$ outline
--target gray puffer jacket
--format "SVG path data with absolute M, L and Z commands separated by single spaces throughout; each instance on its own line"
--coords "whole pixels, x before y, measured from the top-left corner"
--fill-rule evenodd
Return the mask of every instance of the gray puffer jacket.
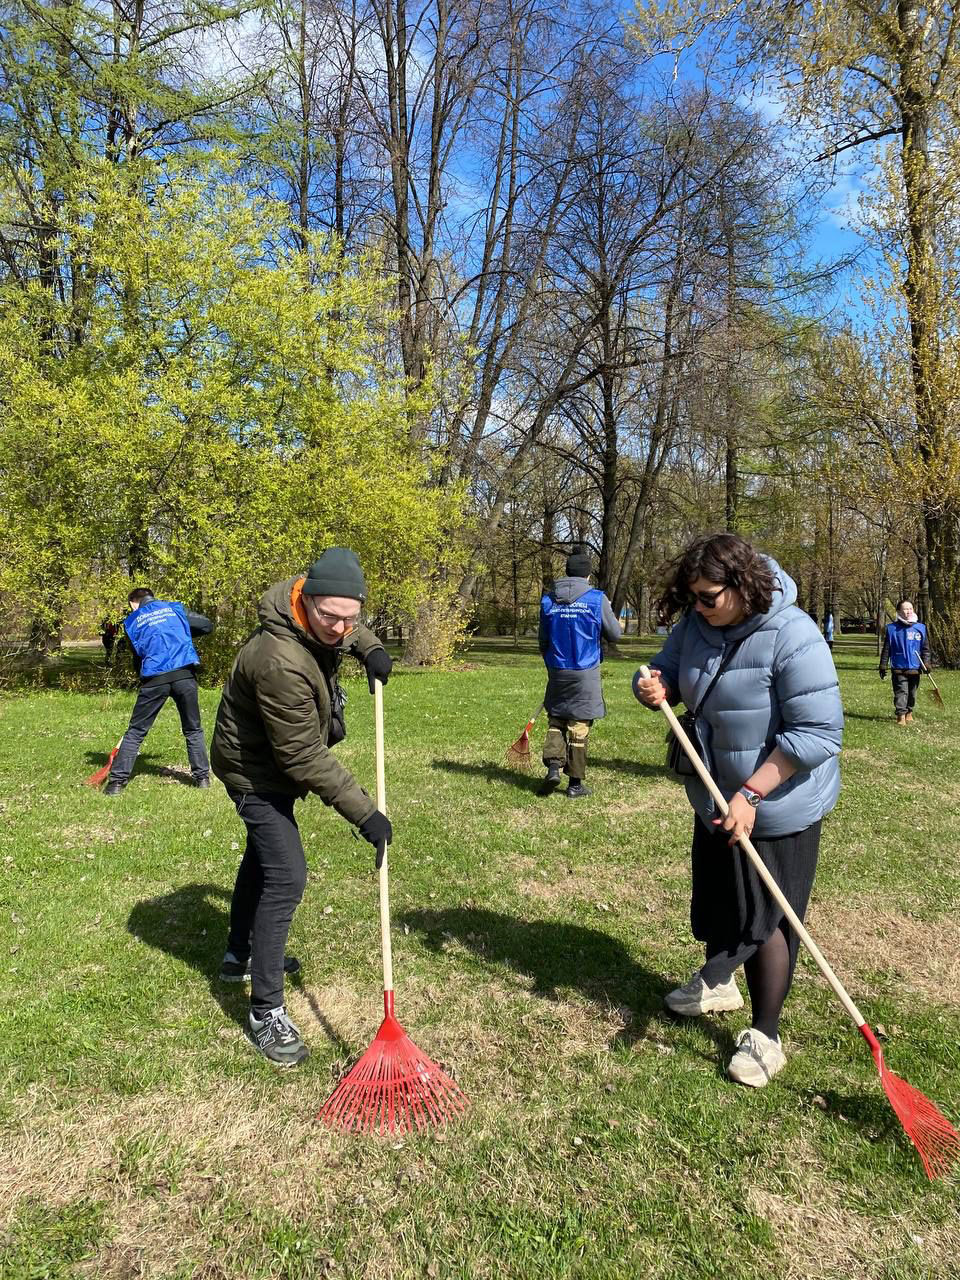
M 838 760 L 843 730 L 843 714 L 836 672 L 829 649 L 812 618 L 795 605 L 797 593 L 794 581 L 771 559 L 770 563 L 779 584 L 769 611 L 726 628 L 713 628 L 695 611 L 688 612 L 673 629 L 660 653 L 649 664 L 658 669 L 671 697 L 693 710 L 708 688 L 727 646 L 742 641 L 696 719 L 705 761 L 727 800 L 777 746 L 797 767 L 797 772 L 759 804 L 753 835 L 759 838 L 772 838 L 805 830 L 835 807 L 840 787 Z M 711 796 L 697 777 L 686 780 L 687 796 L 704 823 L 717 816 Z
M 548 679 L 544 699 L 545 708 L 548 714 L 572 720 L 596 720 L 606 715 L 602 693 L 600 665 L 591 668 L 580 670 L 548 667 Z M 561 604 L 572 603 L 592 589 L 588 578 L 576 577 L 565 577 L 557 580 L 548 595 Z M 622 631 L 609 600 L 603 595 L 601 614 L 601 639 L 614 644 L 622 638 Z M 539 641 L 541 655 L 547 651 L 549 640 L 541 610 Z

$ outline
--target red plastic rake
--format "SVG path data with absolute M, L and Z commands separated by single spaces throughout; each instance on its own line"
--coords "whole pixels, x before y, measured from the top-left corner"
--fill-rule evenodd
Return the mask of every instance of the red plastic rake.
M 544 708 L 544 704 L 542 701 L 533 716 L 527 723 L 519 738 L 509 747 L 506 754 L 507 761 L 511 766 L 527 769 L 532 768 L 532 762 L 530 746 L 530 732 L 535 722 Z
M 84 785 L 95 787 L 99 786 L 106 779 L 110 772 L 113 763 L 123 739 L 122 736 L 108 756 L 106 763 L 84 780 Z
M 905 1132 L 919 1153 L 928 1179 L 943 1176 L 960 1157 L 960 1136 L 931 1100 L 886 1067 L 880 1045 L 875 1035 L 785 897 L 750 840 L 746 835 L 740 837 L 739 843 L 776 901 L 870 1047 L 885 1093 Z M 729 808 L 718 787 L 666 701 L 659 705 L 701 780 L 708 789 L 721 812 L 726 815 Z M 639 670 L 644 678 L 649 678 L 650 671 L 643 665 Z
M 379 870 L 379 893 L 384 982 L 384 1018 L 371 1045 L 340 1082 L 317 1116 L 328 1125 L 350 1131 L 361 1131 L 388 1134 L 425 1129 L 431 1125 L 443 1125 L 452 1113 L 463 1112 L 468 1102 L 458 1085 L 413 1042 L 394 1015 L 394 1001 L 388 884 L 388 859 L 385 851 Z M 386 812 L 385 792 L 382 684 L 375 681 L 377 803 L 381 812 Z

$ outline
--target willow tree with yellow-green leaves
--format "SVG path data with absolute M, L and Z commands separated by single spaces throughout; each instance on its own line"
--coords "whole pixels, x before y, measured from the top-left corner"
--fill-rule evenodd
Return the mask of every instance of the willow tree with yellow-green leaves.
M 787 112 L 821 134 L 824 161 L 889 138 L 898 173 L 894 230 L 899 239 L 903 266 L 897 278 L 906 318 L 904 361 L 908 364 L 915 429 L 910 472 L 921 504 L 928 562 L 928 588 L 933 627 L 960 617 L 960 477 L 952 386 L 955 353 L 950 331 L 954 319 L 949 281 L 944 274 L 944 237 L 950 235 L 956 215 L 957 132 L 960 97 L 960 19 L 951 0 L 803 0 L 787 2 L 741 0 L 715 7 L 688 0 L 639 0 L 632 28 L 635 38 L 649 51 L 681 56 L 702 41 L 724 44 L 742 68 L 778 87 Z
M 0 290 L 0 590 L 7 615 L 40 622 L 53 635 L 66 623 L 122 610 L 130 586 L 140 581 L 218 616 L 220 644 L 228 649 L 251 623 L 258 594 L 271 581 L 297 571 L 331 542 L 352 545 L 367 568 L 372 598 L 396 613 L 416 610 L 421 590 L 419 564 L 443 558 L 441 543 L 457 522 L 456 498 L 428 486 L 424 458 L 409 446 L 409 414 L 430 411 L 429 381 L 413 405 L 407 387 L 383 359 L 387 283 L 378 265 L 344 259 L 335 244 L 313 237 L 302 252 L 282 247 L 287 207 L 256 200 L 228 181 L 146 165 L 137 184 L 119 179 L 115 165 L 90 165 L 75 197 L 64 200 L 55 226 L 55 249 L 95 284 L 84 299 L 82 341 L 65 340 L 77 322 L 73 297 L 9 281 Z

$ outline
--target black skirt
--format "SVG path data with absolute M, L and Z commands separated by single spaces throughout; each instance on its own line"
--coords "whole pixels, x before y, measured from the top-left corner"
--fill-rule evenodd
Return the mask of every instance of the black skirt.
M 696 817 L 692 845 L 692 879 L 691 924 L 693 935 L 713 950 L 735 951 L 742 945 L 763 945 L 775 931 L 783 917 L 783 911 L 773 898 L 739 845 L 729 847 L 729 833 L 710 830 Z M 758 853 L 798 917 L 803 920 L 815 876 L 822 822 L 818 821 L 803 831 L 768 840 L 759 839 L 752 841 Z

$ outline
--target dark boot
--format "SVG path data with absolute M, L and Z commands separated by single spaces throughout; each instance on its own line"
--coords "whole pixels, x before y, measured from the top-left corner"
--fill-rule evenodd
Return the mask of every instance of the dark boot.
M 110 779 L 104 788 L 102 794 L 109 797 L 115 797 L 120 795 L 126 786 L 126 783 Z
M 548 766 L 548 771 L 540 789 L 540 795 L 551 795 L 560 782 L 562 777 L 562 766 L 558 763 L 550 763 Z
M 585 786 L 581 779 L 577 778 L 571 777 L 567 788 L 564 794 L 568 798 L 577 798 L 586 797 L 592 794 L 591 790 Z

